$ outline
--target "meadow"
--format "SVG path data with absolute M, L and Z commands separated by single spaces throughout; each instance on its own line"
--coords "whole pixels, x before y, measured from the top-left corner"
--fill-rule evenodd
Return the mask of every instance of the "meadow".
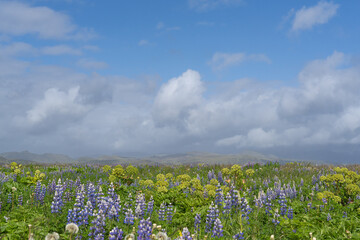
M 153 166 L 143 165 L 139 166 L 125 165 L 110 166 L 82 165 L 21 165 L 14 162 L 0 168 L 0 239 L 44 239 L 48 240 L 67 239 L 136 239 L 140 240 L 153 239 L 194 239 L 310 239 L 360 239 L 360 165 L 337 166 L 323 165 L 319 166 L 307 163 L 292 163 L 282 164 L 275 162 L 269 162 L 265 164 L 227 165 L 208 165 L 204 164 L 171 166 L 163 165 Z

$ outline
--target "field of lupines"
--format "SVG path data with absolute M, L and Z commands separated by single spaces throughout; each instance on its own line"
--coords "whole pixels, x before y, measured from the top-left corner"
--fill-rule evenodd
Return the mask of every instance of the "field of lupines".
M 360 239 L 360 165 L 353 165 L 344 167 L 318 166 L 302 163 L 290 163 L 283 165 L 277 163 L 222 166 L 193 165 L 183 166 L 61 166 L 44 166 L 30 165 L 24 166 L 13 163 L 0 169 L 0 239 L 44 239 L 48 240 L 65 239 L 187 239 L 308 239 Z

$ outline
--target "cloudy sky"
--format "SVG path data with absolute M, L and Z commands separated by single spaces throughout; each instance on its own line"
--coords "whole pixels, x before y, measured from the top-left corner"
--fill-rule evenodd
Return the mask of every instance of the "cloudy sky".
M 310 158 L 316 159 L 349 157 L 360 160 L 360 55 L 360 2 L 356 0 L 342 1 L 318 1 L 199 0 L 119 1 L 73 0 L 0 1 L 0 152 L 28 150 L 37 153 L 52 152 L 77 156 L 97 154 L 133 154 L 176 153 L 192 151 L 206 151 L 224 153 L 236 153 L 246 150 L 253 150 L 285 157 Z

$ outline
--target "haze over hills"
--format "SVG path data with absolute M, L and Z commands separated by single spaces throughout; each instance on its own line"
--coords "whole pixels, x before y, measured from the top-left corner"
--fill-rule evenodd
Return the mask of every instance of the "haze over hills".
M 162 165 L 169 164 L 173 165 L 186 164 L 196 164 L 200 163 L 213 164 L 234 164 L 261 163 L 265 163 L 269 161 L 276 161 L 282 163 L 300 160 L 282 158 L 269 154 L 264 154 L 257 152 L 247 151 L 237 154 L 223 154 L 204 152 L 193 152 L 173 154 L 161 154 L 145 157 L 126 157 L 114 155 L 104 155 L 96 157 L 88 157 L 72 158 L 66 155 L 49 153 L 40 154 L 32 153 L 28 151 L 23 151 L 21 152 L 10 152 L 0 153 L 0 163 L 5 164 L 14 161 L 24 164 L 28 164 L 32 163 L 37 164 L 96 164 L 105 165 L 128 164 L 139 165 L 144 164 L 153 165 L 158 164 Z M 317 161 L 316 163 L 326 163 Z

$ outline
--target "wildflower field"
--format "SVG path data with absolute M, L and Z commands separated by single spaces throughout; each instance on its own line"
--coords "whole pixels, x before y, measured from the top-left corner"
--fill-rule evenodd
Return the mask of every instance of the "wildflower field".
M 132 239 L 144 240 L 149 239 L 294 239 L 360 239 L 360 165 L 338 167 L 325 165 L 317 166 L 306 163 L 293 163 L 281 164 L 272 162 L 262 165 L 258 164 L 236 165 L 212 165 L 150 166 L 102 166 L 60 165 L 49 166 L 31 165 L 23 166 L 15 163 L 1 167 L 0 176 L 0 239 Z

